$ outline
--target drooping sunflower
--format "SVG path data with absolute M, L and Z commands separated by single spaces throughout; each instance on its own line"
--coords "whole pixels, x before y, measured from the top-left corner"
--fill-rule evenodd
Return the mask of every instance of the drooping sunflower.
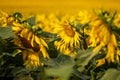
M 107 24 L 99 17 L 96 17 L 92 19 L 90 23 L 91 29 L 89 40 L 90 45 L 89 46 L 95 47 L 94 52 L 96 52 L 100 51 L 103 47 L 107 46 L 107 52 L 105 57 L 96 61 L 98 62 L 97 66 L 99 66 L 105 63 L 106 59 L 108 62 L 108 63 L 112 62 L 116 62 L 114 61 L 118 58 L 115 56 L 118 56 L 117 52 L 116 54 L 117 43 L 116 36 L 115 35 Z
M 57 26 L 55 30 L 57 32 L 55 33 L 59 35 L 58 36 L 62 39 L 59 41 L 55 41 L 55 45 L 58 50 L 61 50 L 59 51 L 66 55 L 68 55 L 72 57 L 73 57 L 77 54 L 74 52 L 74 48 L 79 48 L 80 46 L 80 35 L 76 30 L 75 28 L 71 27 L 71 25 L 69 25 L 69 24 L 65 22 L 66 23 L 61 24 L 58 28 Z
M 49 58 L 49 56 L 47 52 L 46 48 L 48 48 L 47 44 L 46 43 L 43 39 L 39 37 L 32 31 L 28 28 L 25 28 L 22 24 L 16 23 L 15 25 L 15 22 L 12 28 L 14 32 L 18 37 L 19 41 L 21 41 L 21 45 L 20 44 L 16 44 L 22 46 L 23 47 L 27 50 L 23 50 L 22 53 L 24 57 L 26 67 L 27 66 L 29 65 L 27 65 L 28 63 L 34 66 L 34 67 L 38 67 L 36 66 L 39 65 L 39 61 L 38 63 L 39 59 L 39 56 L 38 56 L 41 51 L 43 57 L 45 58 Z M 26 55 L 28 56 L 25 56 Z

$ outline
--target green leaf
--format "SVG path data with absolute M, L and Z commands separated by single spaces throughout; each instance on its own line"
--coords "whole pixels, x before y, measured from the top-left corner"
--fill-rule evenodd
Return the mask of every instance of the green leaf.
M 95 55 L 96 57 L 96 53 L 97 54 L 99 50 L 98 51 L 93 53 L 93 48 L 90 48 L 85 51 L 79 50 L 78 52 L 78 56 L 76 58 L 76 63 L 78 67 L 79 65 L 78 69 L 81 73 L 85 68 L 85 67 L 90 61 Z
M 0 58 L 3 58 L 5 56 L 12 56 L 12 54 L 3 52 L 4 53 L 0 54 Z
M 25 68 L 21 67 L 17 67 L 13 68 L 13 70 L 11 72 L 11 73 L 14 77 L 18 75 L 19 74 L 26 74 L 30 71 L 27 71 Z
M 79 79 L 80 80 L 89 80 L 90 78 L 90 76 L 82 73 L 75 69 L 74 70 L 73 74 L 75 74 L 73 76 L 75 77 L 76 75 Z
M 13 29 L 9 26 L 7 27 L 1 27 L 0 30 L 0 37 L 3 39 L 11 38 L 15 38 L 16 37 L 12 30 Z
M 29 75 L 20 74 L 16 76 L 13 80 L 35 80 Z
M 37 19 L 33 16 L 29 18 L 26 20 L 31 26 L 34 26 L 36 23 L 35 19 Z
M 108 69 L 100 80 L 120 80 L 120 70 L 114 69 Z
M 54 65 L 51 67 L 45 68 L 45 71 L 47 76 L 58 77 L 61 79 L 59 80 L 68 80 L 70 76 L 73 71 L 73 67 L 75 63 L 74 60 L 67 58 L 69 57 L 63 56 L 61 57 L 60 55 L 59 59 L 54 59 L 56 60 L 52 61 L 59 64 Z M 63 57 L 63 58 L 62 59 L 62 57 Z M 65 73 L 65 71 L 66 71 L 66 72 Z
M 59 78 L 63 79 L 67 80 L 70 76 L 73 71 L 72 67 L 73 69 L 73 65 L 69 64 L 64 64 L 66 65 L 61 65 L 57 67 L 51 68 L 46 69 L 46 73 L 48 76 L 61 77 Z M 68 72 L 65 72 L 66 71 Z

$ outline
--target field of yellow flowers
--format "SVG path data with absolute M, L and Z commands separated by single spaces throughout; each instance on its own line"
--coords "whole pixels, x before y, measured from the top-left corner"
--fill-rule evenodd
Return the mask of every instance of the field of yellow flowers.
M 75 15 L 70 15 L 48 14 L 41 14 L 33 15 L 27 18 L 22 15 L 22 13 L 17 12 L 9 14 L 5 12 L 1 11 L 0 12 L 0 80 L 4 80 L 8 79 L 15 80 L 120 80 L 120 13 L 116 11 L 97 10 L 91 11 L 86 11 L 84 10 Z

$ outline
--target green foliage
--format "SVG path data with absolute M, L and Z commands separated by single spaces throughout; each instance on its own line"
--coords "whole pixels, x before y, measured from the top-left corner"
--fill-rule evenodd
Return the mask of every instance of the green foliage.
M 70 75 L 71 75 L 73 71 L 73 67 L 75 63 L 74 60 L 73 60 L 69 57 L 64 55 L 60 55 L 59 57 L 53 60 L 53 63 L 57 63 L 54 65 L 50 66 L 46 68 L 45 69 L 46 75 L 49 76 L 59 77 L 60 79 L 61 80 L 68 80 Z
M 120 70 L 118 69 L 111 68 L 107 70 L 101 79 L 102 80 L 120 80 Z
M 22 22 L 23 15 L 19 12 L 17 12 L 13 14 L 13 16 L 19 23 L 23 23 Z
M 37 23 L 36 22 L 35 20 L 36 20 L 34 16 L 31 17 L 26 20 L 31 26 L 33 26 Z
M 86 51 L 79 50 L 78 53 L 79 54 L 76 58 L 76 62 L 77 66 L 79 66 L 78 70 L 81 72 L 84 70 L 86 65 L 88 65 L 89 61 L 96 55 L 94 53 L 93 55 L 92 49 L 91 47 L 91 49 L 87 49 Z
M 4 39 L 11 38 L 15 38 L 16 37 L 12 30 L 11 26 L 7 26 L 9 27 L 1 27 L 0 30 L 0 38 Z

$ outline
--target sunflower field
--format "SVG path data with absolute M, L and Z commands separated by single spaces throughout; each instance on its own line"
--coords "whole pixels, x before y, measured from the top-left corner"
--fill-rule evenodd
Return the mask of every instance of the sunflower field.
M 3 11 L 0 11 L 0 80 L 120 80 L 120 13 L 116 11 L 98 10 L 91 11 L 87 11 L 83 10 L 85 11 L 79 11 L 79 13 L 75 15 L 46 14 L 40 14 L 32 15 L 28 17 L 24 17 L 22 13 L 18 12 L 13 13 L 9 14 Z

